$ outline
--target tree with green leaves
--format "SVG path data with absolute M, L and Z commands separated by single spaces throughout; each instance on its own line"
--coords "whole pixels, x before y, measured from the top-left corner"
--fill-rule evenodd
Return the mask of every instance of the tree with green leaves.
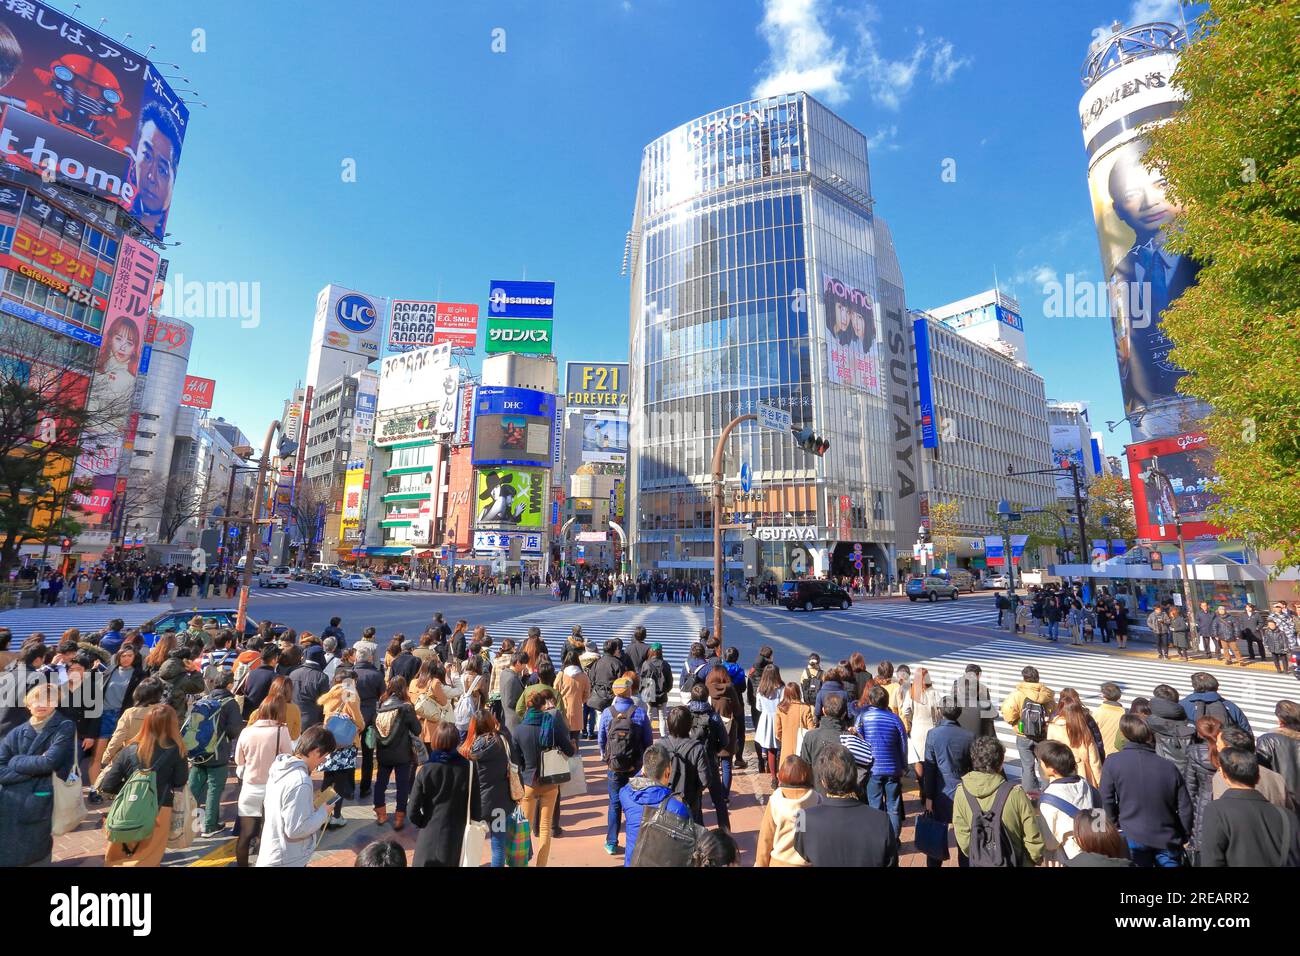
M 1282 552 L 1274 568 L 1300 565 L 1300 374 L 1300 142 L 1300 0 L 1210 0 L 1208 11 L 1197 21 L 1194 40 L 1182 54 L 1173 81 L 1189 97 L 1175 117 L 1152 131 L 1147 162 L 1165 176 L 1170 200 L 1185 210 L 1171 228 L 1167 248 L 1202 263 L 1197 284 L 1185 292 L 1165 314 L 1161 326 L 1176 346 L 1170 358 L 1187 371 L 1177 388 L 1211 405 L 1214 411 L 1204 425 L 1216 450 L 1218 504 L 1209 517 L 1239 539 L 1250 535 L 1258 546 Z
M 961 505 L 956 501 L 932 502 L 929 509 L 930 537 L 935 546 L 936 563 L 942 562 L 940 566 L 947 567 L 949 563 L 949 557 L 957 543 L 959 531 L 958 520 Z

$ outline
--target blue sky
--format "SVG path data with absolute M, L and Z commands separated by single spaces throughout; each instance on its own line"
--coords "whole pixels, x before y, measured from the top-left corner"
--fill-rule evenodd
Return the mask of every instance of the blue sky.
M 485 303 L 489 279 L 526 276 L 556 280 L 556 340 L 559 359 L 619 359 L 627 355 L 628 288 L 619 271 L 643 145 L 674 126 L 716 108 L 792 84 L 808 89 L 870 137 L 873 195 L 893 230 L 912 308 L 933 307 L 991 287 L 995 275 L 1023 304 L 1030 362 L 1046 380 L 1048 397 L 1091 402 L 1094 427 L 1123 415 L 1108 320 L 1044 318 L 1041 281 L 1054 277 L 1096 282 L 1101 276 L 1076 113 L 1080 67 L 1096 27 L 1170 16 L 1173 0 L 962 3 L 953 0 L 841 5 L 821 0 L 624 0 L 354 4 L 335 0 L 167 4 L 143 0 L 87 0 L 75 15 L 141 50 L 152 42 L 155 61 L 176 63 L 205 108 L 194 107 L 168 227 L 182 244 L 170 252 L 172 274 L 190 281 L 259 283 L 261 323 L 245 329 L 238 318 L 200 317 L 189 371 L 218 380 L 214 410 L 258 439 L 305 368 L 316 291 L 330 280 L 377 295 Z M 1107 439 L 1107 451 L 1117 454 L 1129 431 L 1123 426 Z M 944 159 L 956 160 L 956 182 L 941 180 Z M 504 29 L 505 53 L 491 51 L 495 29 Z M 356 163 L 356 182 L 342 181 L 343 162 Z M 207 50 L 195 53 L 197 29 Z

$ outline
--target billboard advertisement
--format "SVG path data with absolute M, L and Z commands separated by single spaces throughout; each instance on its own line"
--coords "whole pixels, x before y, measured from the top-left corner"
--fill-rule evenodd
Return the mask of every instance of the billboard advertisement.
M 182 406 L 204 409 L 212 409 L 215 387 L 215 380 L 191 375 L 186 375 L 180 402 Z
M 58 180 L 119 205 L 158 239 L 163 238 L 190 111 L 150 61 L 44 3 L 26 0 L 7 4 L 0 22 L 0 43 L 10 68 L 0 75 L 0 102 L 6 104 L 3 137 L 8 161 L 38 173 L 50 168 Z
M 475 385 L 466 383 L 461 389 L 456 429 L 456 444 L 461 445 L 468 445 L 471 441 L 474 410 L 474 403 Z
M 515 352 L 531 354 L 551 354 L 553 346 L 553 322 L 549 320 L 535 320 L 501 319 L 489 316 L 484 350 L 489 354 L 505 352 Z
M 918 380 L 919 414 L 922 437 L 922 448 L 936 448 L 938 444 L 938 427 L 935 415 L 930 360 L 929 333 L 926 318 L 917 318 L 912 321 L 915 344 L 916 368 Z
M 1067 466 L 1072 462 L 1078 466 L 1081 485 L 1088 475 L 1084 467 L 1084 461 L 1080 429 L 1075 425 L 1049 425 L 1049 435 L 1053 467 Z M 1073 498 L 1073 482 L 1069 472 L 1064 470 L 1054 474 L 1056 494 L 1058 498 Z
M 881 394 L 881 379 L 878 352 L 879 334 L 877 310 L 868 294 L 827 274 L 822 275 L 822 299 L 827 347 L 828 371 L 831 382 L 876 394 Z
M 446 344 L 421 348 L 382 359 L 379 373 L 379 398 L 378 411 L 442 402 L 459 389 L 459 370 L 451 367 L 451 346 Z
M 406 442 L 429 441 L 450 433 L 455 429 L 456 406 L 453 401 L 445 404 L 430 404 L 410 409 L 381 412 L 376 417 L 372 441 L 377 446 L 383 447 Z
M 365 460 L 353 460 L 348 463 L 344 481 L 343 494 L 343 503 L 340 530 L 343 541 L 355 541 L 360 539 L 360 525 L 366 464 Z
M 1184 536 L 1187 540 L 1216 538 L 1223 530 L 1206 520 L 1205 513 L 1219 499 L 1212 489 L 1215 480 L 1214 453 L 1204 432 L 1191 432 L 1128 446 L 1127 453 L 1138 537 L 1155 541 L 1174 541 L 1177 537 L 1174 521 L 1175 507 L 1183 523 Z M 1142 478 L 1143 473 L 1154 466 L 1169 476 L 1169 485 L 1163 482 L 1147 483 Z
M 536 466 L 546 468 L 552 460 L 552 433 L 555 426 L 554 414 L 555 396 L 530 389 L 481 386 L 477 389 L 473 435 L 473 461 L 475 465 Z
M 455 348 L 475 349 L 478 325 L 478 305 L 474 304 L 394 299 L 391 304 L 388 343 L 389 351 L 397 352 L 446 343 Z
M 583 415 L 582 461 L 587 462 L 616 463 L 626 462 L 628 451 L 628 420 L 626 416 L 587 413 Z
M 471 532 L 473 520 L 476 515 L 475 500 L 475 478 L 471 460 L 470 447 L 452 448 L 448 470 L 448 484 L 445 529 L 447 542 L 460 547 L 467 547 L 471 542 Z
M 1164 402 L 1186 400 L 1175 392 L 1175 384 L 1184 373 L 1169 359 L 1173 344 L 1160 328 L 1163 312 L 1195 281 L 1199 266 L 1188 258 L 1167 252 L 1163 228 L 1182 211 L 1167 196 L 1163 176 L 1143 166 L 1148 144 L 1142 134 L 1149 125 L 1174 115 L 1183 96 L 1169 83 L 1178 61 L 1176 52 L 1162 52 L 1134 59 L 1103 75 L 1086 91 L 1080 104 L 1080 122 L 1088 158 L 1088 184 L 1109 298 L 1125 411 L 1127 415 Z
M 627 410 L 629 400 L 629 363 L 597 363 L 567 362 L 566 371 L 565 403 L 568 408 L 620 409 Z
M 475 530 L 473 534 L 473 547 L 475 552 L 486 551 L 509 551 L 514 540 L 519 540 L 521 552 L 527 554 L 536 554 L 540 552 L 542 544 L 542 534 L 537 532 L 523 533 L 517 533 Z
M 546 281 L 491 280 L 489 298 L 488 318 L 542 319 L 553 320 L 555 283 Z
M 322 289 L 318 294 L 312 343 L 321 342 L 324 346 L 372 358 L 377 357 L 380 351 L 381 310 L 384 300 L 331 284 Z
M 365 369 L 357 373 L 358 384 L 356 393 L 352 426 L 351 442 L 354 454 L 363 453 L 373 436 L 375 427 L 378 398 L 378 377 L 375 372 Z
M 542 527 L 547 497 L 546 474 L 541 469 L 481 469 L 477 475 L 477 512 L 475 520 L 475 528 L 496 527 L 538 529 Z

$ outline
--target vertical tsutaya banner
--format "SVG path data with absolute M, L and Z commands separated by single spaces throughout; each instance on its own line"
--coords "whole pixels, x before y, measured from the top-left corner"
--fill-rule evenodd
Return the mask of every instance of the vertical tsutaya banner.
M 916 369 L 918 382 L 919 408 L 923 448 L 936 448 L 938 444 L 937 424 L 935 419 L 930 360 L 929 331 L 925 317 L 918 317 L 913 322 L 913 334 L 916 352 Z
M 827 347 L 829 378 L 831 382 L 880 395 L 881 387 L 878 352 L 879 331 L 876 309 L 867 293 L 855 288 L 828 274 L 822 274 L 822 299 Z
M 1167 252 L 1164 229 L 1182 210 L 1167 198 L 1164 176 L 1143 165 L 1148 143 L 1143 134 L 1151 125 L 1174 115 L 1184 95 L 1169 82 L 1179 61 L 1176 51 L 1137 57 L 1102 75 L 1083 95 L 1080 105 L 1080 123 L 1089 161 L 1088 182 L 1102 257 L 1103 273 L 1109 285 L 1116 348 L 1126 414 L 1131 414 L 1154 405 L 1181 400 L 1174 386 L 1184 373 L 1169 359 L 1173 344 L 1161 329 L 1161 320 L 1167 307 L 1194 283 L 1199 266 L 1185 256 Z
M 147 335 L 153 283 L 159 260 L 157 254 L 127 236 L 120 243 L 116 272 L 108 297 L 103 339 L 87 403 L 87 420 L 82 439 L 84 450 L 74 469 L 73 480 L 91 490 L 73 494 L 73 503 L 86 513 L 77 520 L 92 534 L 106 532 L 118 471 L 123 461 L 124 444 L 135 437 L 130 423 L 143 349 Z M 86 541 L 97 541 L 92 535 Z
M 188 107 L 147 59 L 52 7 L 36 0 L 6 0 L 0 12 L 0 88 L 5 111 L 3 145 L 8 161 L 39 173 L 47 170 L 57 181 L 91 192 L 124 209 L 156 238 L 164 238 L 178 162 L 189 119 Z

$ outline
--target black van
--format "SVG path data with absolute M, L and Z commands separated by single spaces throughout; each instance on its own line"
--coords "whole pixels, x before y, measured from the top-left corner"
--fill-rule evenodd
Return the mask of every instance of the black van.
M 782 585 L 780 602 L 789 612 L 801 608 L 810 612 L 818 607 L 847 609 L 852 606 L 852 598 L 846 590 L 829 581 L 813 579 L 786 582 Z

